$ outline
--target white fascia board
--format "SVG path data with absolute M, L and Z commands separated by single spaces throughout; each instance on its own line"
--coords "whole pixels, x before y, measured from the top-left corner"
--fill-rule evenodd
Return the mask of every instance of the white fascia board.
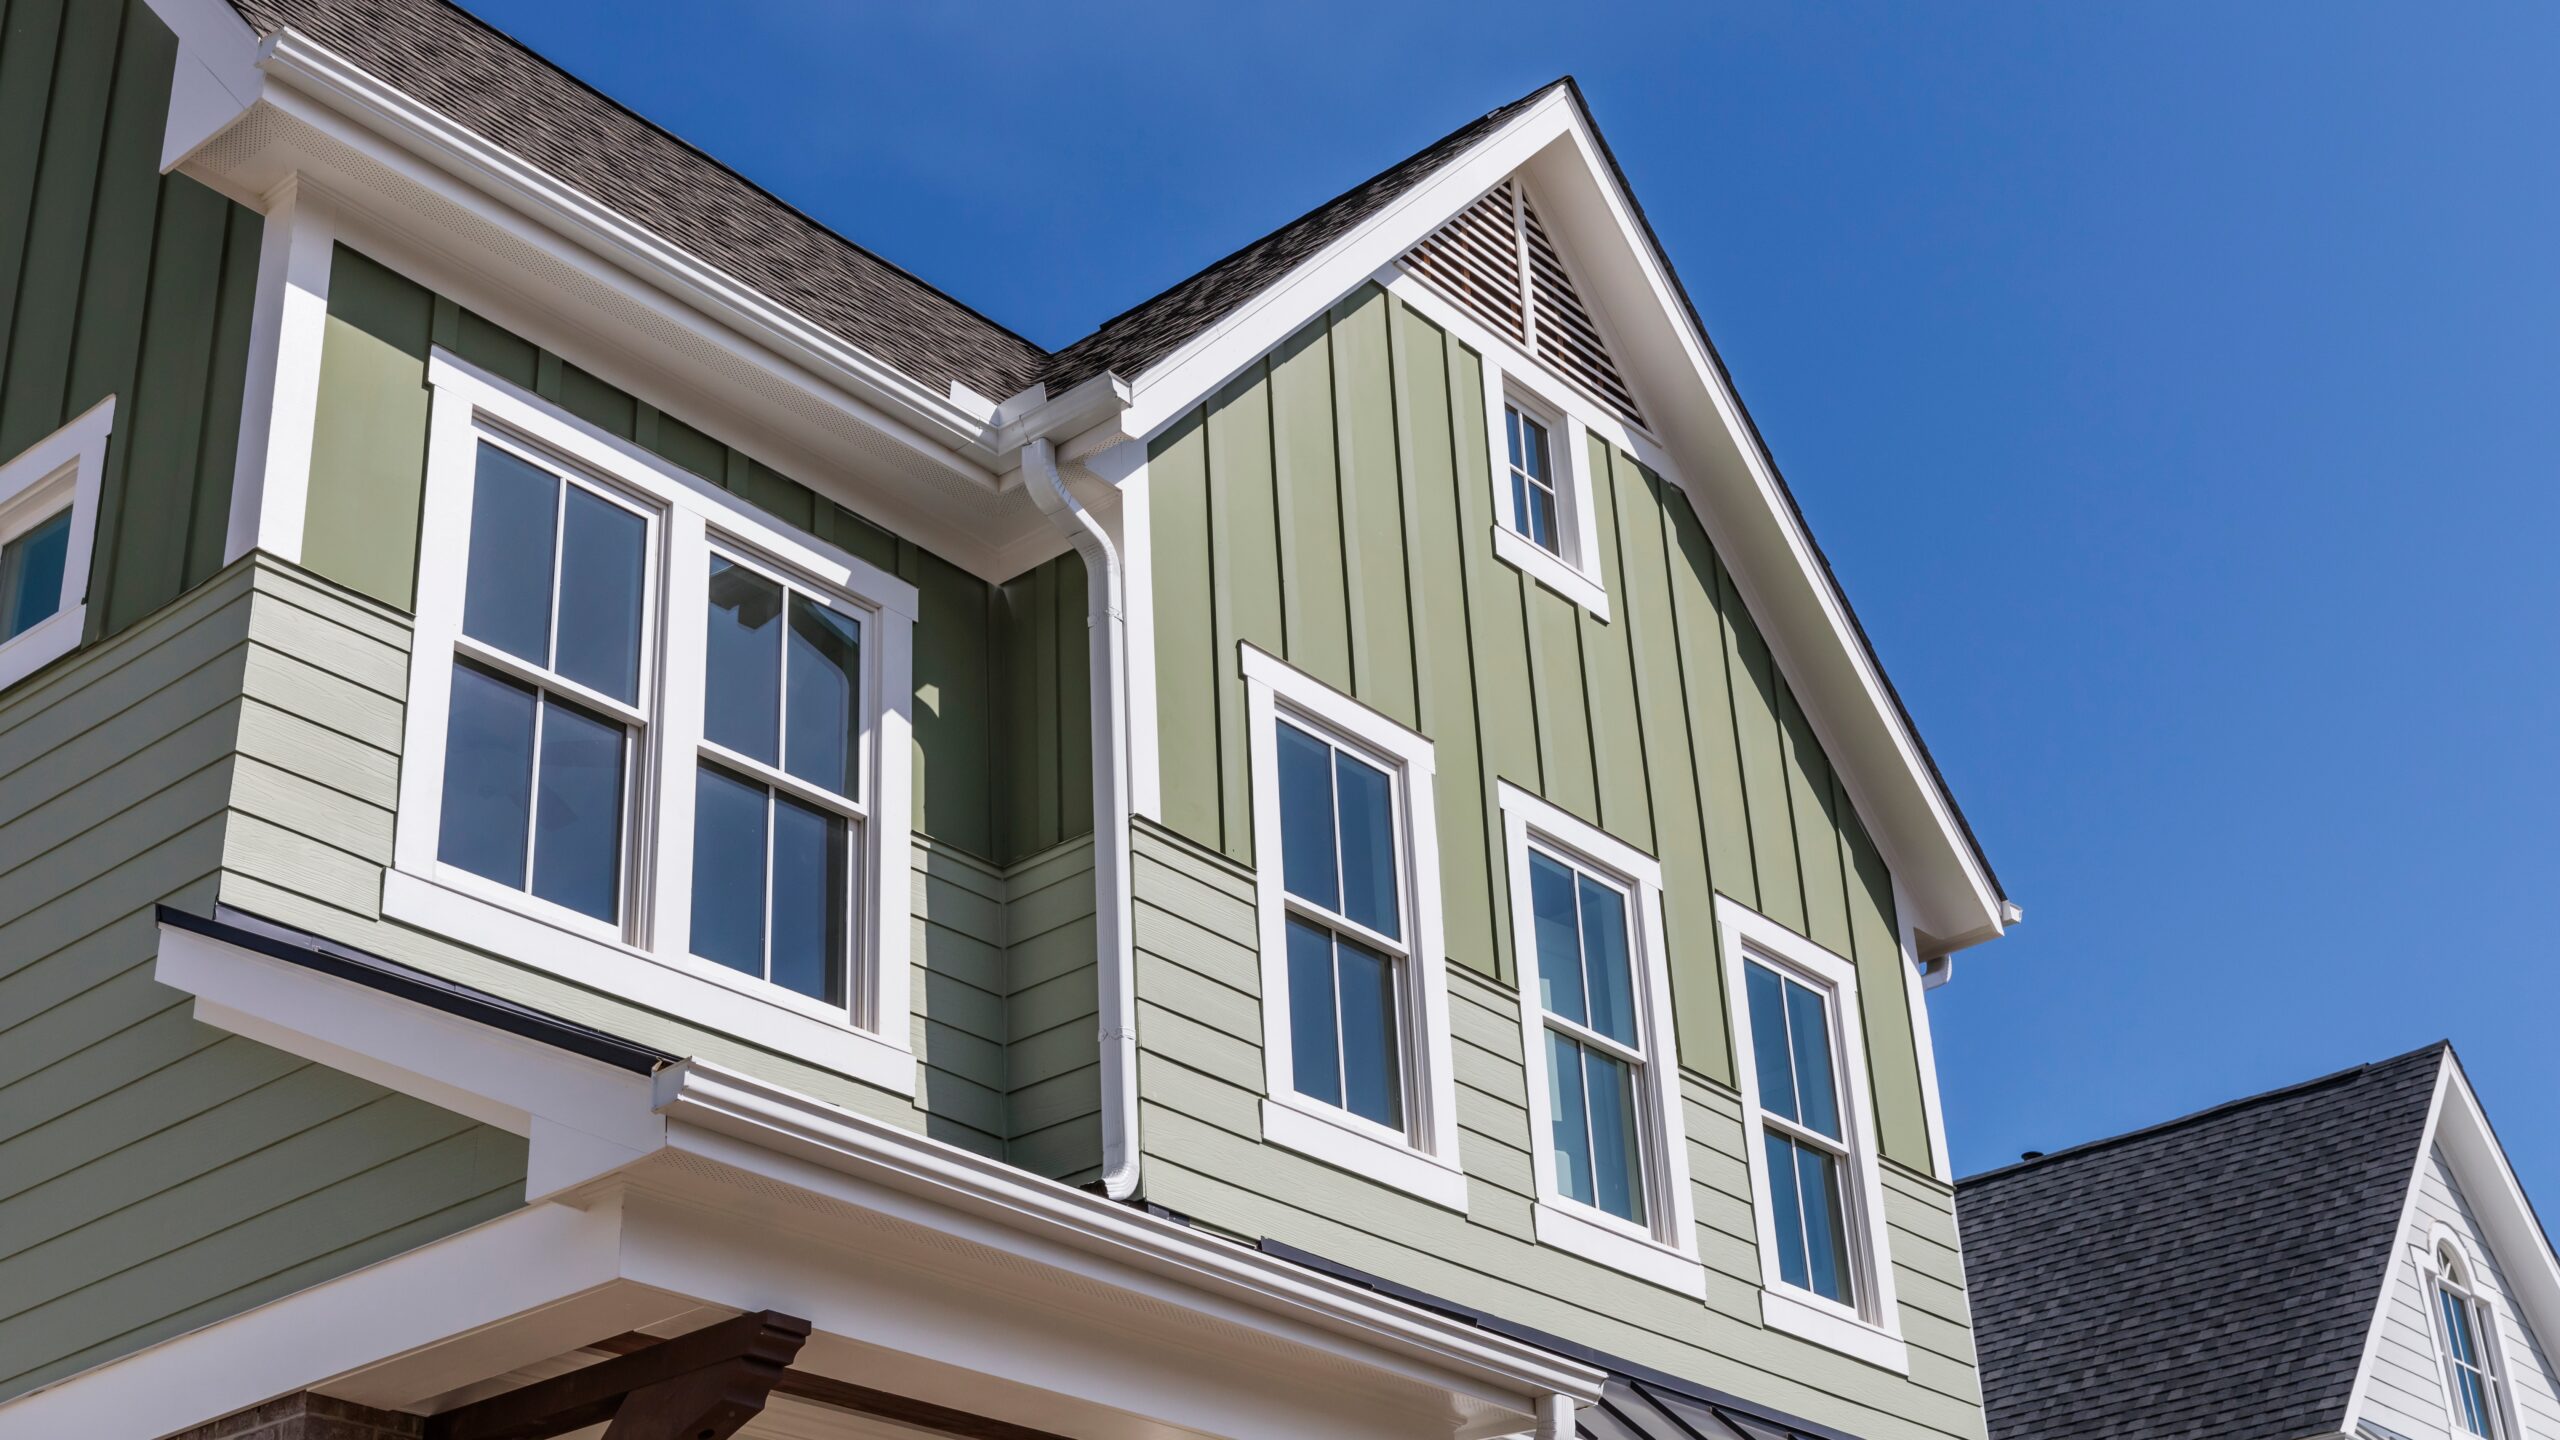
M 530 1139 L 527 1196 L 533 1200 L 640 1158 L 664 1145 L 665 1123 L 649 1110 L 649 1078 L 214 938 L 166 924 L 160 927 L 155 980 L 195 997 L 194 1015 L 202 1022 L 384 1086 Z
M 873 426 L 907 439 L 938 459 L 950 473 L 992 493 L 997 485 L 991 467 L 962 458 L 960 451 L 976 452 L 988 436 L 987 418 L 817 326 L 801 315 L 437 112 L 312 39 L 287 27 L 266 40 L 259 67 L 294 95 L 456 178 L 486 199 L 541 223 L 554 250 L 563 238 L 799 365 L 837 391 L 840 403 Z M 281 105 L 289 99 L 271 87 L 266 98 Z
M 1157 1277 L 1163 1302 L 1260 1328 L 1373 1365 L 1399 1355 L 1438 1383 L 1467 1383 L 1491 1400 L 1561 1392 L 1587 1404 L 1596 1400 L 1606 1372 L 1528 1344 L 1388 1299 L 1361 1287 L 981 1156 L 694 1059 L 658 1072 L 659 1111 L 669 1122 L 669 1145 L 735 1166 L 772 1169 L 770 1157 L 790 1157 L 851 1184 L 825 1181 L 794 1165 L 788 1182 L 1125 1290 L 1142 1289 L 1137 1277 Z
M 2389 1274 L 2401 1261 L 2405 1239 L 2411 1231 L 2421 1194 L 2427 1158 L 2436 1144 L 2453 1066 L 2445 1065 L 2439 1071 L 2428 1115 L 2416 1147 L 2407 1158 L 2405 1189 L 2386 1251 L 2384 1274 L 2378 1278 L 2378 1293 L 2341 1425 L 2346 1434 L 2356 1435 L 2379 1351 L 2386 1331 L 2393 1298 Z
M 0 1436 L 165 1436 L 411 1350 L 465 1335 L 544 1307 L 568 1307 L 616 1279 L 620 1272 L 618 1208 L 539 1204 L 104 1363 L 0 1406 Z M 616 1313 L 590 1307 L 575 1339 L 564 1336 L 550 1354 L 618 1328 Z
M 194 995 L 200 1020 L 531 1138 L 527 1195 L 596 1205 L 629 1183 L 665 1185 L 669 1151 L 699 1156 L 773 1186 L 882 1214 L 1162 1303 L 1208 1313 L 1372 1367 L 1386 1366 L 1508 1406 L 1545 1392 L 1596 1400 L 1605 1372 L 1527 1344 L 1378 1296 L 1368 1290 L 950 1145 L 694 1059 L 642 1077 L 195 932 L 163 925 L 155 979 Z
M 1543 215 L 1551 229 L 1570 228 L 1573 191 L 1596 197 L 1622 250 L 1612 271 L 1587 275 L 1593 289 L 1659 312 L 1654 351 L 1668 338 L 1686 375 L 1640 375 L 1663 433 L 1665 474 L 1696 502 L 1792 685 L 1807 697 L 1806 711 L 1892 870 L 1909 888 L 1933 954 L 1997 937 L 2012 918 L 1830 574 L 1700 330 L 1570 94 L 1561 85 L 1219 322 L 1133 379 L 1127 433 L 1151 437 L 1330 305 L 1387 266 L 1495 183 L 1523 167 L 1579 176 L 1578 185 L 1546 187 L 1557 213 Z M 1693 424 L 1685 438 L 1668 417 L 1712 415 L 1713 433 Z M 1708 474 L 1735 476 L 1743 494 L 1719 496 Z M 1663 403 L 1665 389 L 1684 377 L 1694 387 Z M 1628 333 L 1627 315 L 1618 314 L 1613 328 Z
M 258 67 L 259 38 L 227 0 L 145 0 L 150 9 L 178 40 L 159 168 L 168 173 L 257 101 L 264 86 Z

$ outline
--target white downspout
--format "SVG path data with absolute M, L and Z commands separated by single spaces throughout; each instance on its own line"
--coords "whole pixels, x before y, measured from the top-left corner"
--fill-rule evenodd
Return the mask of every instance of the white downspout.
M 1038 436 L 1023 444 L 1022 468 L 1028 491 L 1037 506 L 1067 535 L 1086 566 L 1093 733 L 1096 739 L 1093 780 L 1095 839 L 1097 978 L 1102 1105 L 1103 1190 L 1111 1200 L 1127 1200 L 1137 1193 L 1140 1175 L 1134 961 L 1131 927 L 1131 848 L 1126 680 L 1126 631 L 1120 553 L 1102 524 L 1073 497 L 1060 473 L 1052 440 Z
M 1551 1394 L 1539 1397 L 1536 1414 L 1535 1440 L 1576 1440 L 1577 1428 L 1575 1417 L 1577 1407 L 1572 1397 L 1561 1394 Z

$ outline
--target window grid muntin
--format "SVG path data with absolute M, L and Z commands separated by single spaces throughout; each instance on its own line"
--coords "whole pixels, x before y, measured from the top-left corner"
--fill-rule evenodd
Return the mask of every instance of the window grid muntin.
M 708 606 L 711 569 L 723 561 L 776 585 L 782 596 L 776 615 L 778 656 L 773 681 L 776 696 L 775 761 L 767 762 L 711 739 L 707 732 L 710 695 L 705 693 L 704 725 L 697 728 L 695 765 L 723 769 L 742 784 L 763 788 L 764 887 L 760 941 L 762 967 L 756 978 L 806 996 L 805 992 L 774 980 L 776 833 L 781 798 L 787 797 L 841 820 L 847 826 L 844 865 L 837 878 L 844 886 L 844 927 L 832 962 L 840 988 L 839 1001 L 811 996 L 823 1003 L 859 1007 L 871 987 L 865 968 L 866 895 L 863 884 L 871 853 L 869 802 L 876 722 L 874 684 L 875 611 L 810 582 L 737 540 L 715 532 L 708 537 L 703 604 Z M 790 604 L 795 595 L 856 622 L 858 639 L 852 795 L 838 792 L 783 769 L 789 760 Z M 694 949 L 695 934 L 686 935 L 683 948 L 711 964 L 725 964 Z M 684 884 L 695 885 L 702 859 L 697 852 Z
M 1866 1220 L 1858 1200 L 1859 1166 L 1849 1107 L 1841 1095 L 1845 1047 L 1840 1018 L 1841 998 L 1836 986 L 1755 950 L 1743 956 L 1743 966 L 1765 969 L 1781 982 L 1782 1007 L 1788 1000 L 1784 986 L 1791 982 L 1811 992 L 1822 1004 L 1840 1136 L 1832 1137 L 1770 1109 L 1765 1093 L 1754 1108 L 1762 1128 L 1791 1143 L 1828 1154 L 1836 1164 L 1833 1188 L 1842 1248 L 1837 1260 L 1846 1297 L 1833 1297 L 1809 1285 L 1796 1288 L 1819 1302 L 1839 1305 L 1862 1314 L 1867 1310 L 1871 1283 L 1867 1275 Z M 1795 1212 L 1810 1281 L 1814 1218 L 1803 1203 L 1802 1177 L 1791 1169 L 1783 1181 L 1796 1191 Z M 1798 1111 L 1802 1112 L 1800 1067 L 1793 1052 L 1793 1027 L 1782 1014 L 1782 1028 L 1789 1041 L 1788 1067 Z M 1773 1192 L 1783 1182 L 1772 1163 L 1768 1180 Z M 1747 1014 L 1740 1021 L 1749 1026 L 1755 1018 Z
M 652 718 L 647 703 L 657 690 L 656 649 L 648 640 L 658 631 L 664 577 L 663 506 L 578 465 L 484 415 L 474 415 L 472 472 L 462 479 L 465 551 L 451 643 L 453 667 L 473 665 L 536 692 L 534 733 L 526 805 L 528 828 L 521 880 L 507 883 L 443 860 L 443 835 L 434 841 L 438 863 L 502 885 L 585 926 L 600 926 L 626 942 L 635 941 L 645 917 L 647 869 L 637 838 L 648 833 L 657 781 L 649 764 Z M 535 842 L 541 811 L 543 732 L 548 700 L 587 711 L 622 727 L 621 796 L 615 855 L 615 913 L 609 920 L 538 894 L 533 888 L 538 857 Z M 480 447 L 491 447 L 551 477 L 555 488 L 544 661 L 537 662 L 467 633 L 462 627 L 470 596 L 470 519 L 478 507 Z M 552 670 L 560 625 L 560 592 L 567 495 L 572 486 L 642 521 L 637 663 L 633 702 L 627 702 Z M 438 786 L 449 788 L 453 757 L 448 749 Z
M 1513 399 L 1505 404 L 1505 432 L 1508 445 L 1507 472 L 1510 479 L 1510 528 L 1518 535 L 1558 558 L 1565 556 L 1568 509 L 1556 476 L 1555 424 L 1542 413 Z M 1541 538 L 1532 522 L 1536 496 L 1545 496 L 1548 520 L 1548 534 Z M 1534 450 L 1529 441 L 1534 430 L 1536 442 Z M 1539 463 L 1533 467 L 1528 462 L 1534 457 Z
M 1291 889 L 1284 881 L 1279 887 L 1284 937 L 1289 920 L 1297 920 L 1331 933 L 1335 1081 L 1341 1101 L 1327 1101 L 1297 1085 L 1293 1067 L 1293 1085 L 1304 1098 L 1332 1109 L 1352 1125 L 1390 1136 L 1403 1145 L 1423 1145 L 1427 1097 L 1422 1094 L 1412 974 L 1411 942 L 1391 936 Z M 1349 1055 L 1344 1043 L 1340 944 L 1346 940 L 1383 954 L 1388 963 L 1390 1039 L 1401 1128 L 1384 1124 L 1349 1108 Z M 1416 925 L 1409 861 L 1408 807 L 1404 789 L 1411 779 L 1402 763 L 1351 741 L 1333 726 L 1274 697 L 1273 724 L 1294 729 L 1326 749 L 1336 900 L 1347 904 L 1339 760 L 1344 755 L 1383 774 L 1387 778 L 1389 869 L 1395 888 L 1395 914 L 1400 930 L 1411 936 Z M 1285 806 L 1276 818 L 1280 853 L 1264 862 L 1281 866 L 1287 846 Z M 1273 740 L 1275 764 L 1280 738 L 1275 729 Z M 1307 1023 L 1308 1017 L 1292 1017 L 1292 1026 Z
M 1559 1176 L 1556 1197 L 1609 1219 L 1660 1234 L 1659 1159 L 1652 1126 L 1644 1121 L 1653 1101 L 1650 1092 L 1657 1079 L 1646 1054 L 1651 1043 L 1644 1004 L 1638 995 L 1645 959 L 1636 911 L 1636 887 L 1540 837 L 1526 846 L 1530 857 L 1542 856 L 1561 867 L 1574 879 L 1576 958 L 1584 991 L 1586 1013 L 1591 1012 L 1590 949 L 1581 881 L 1589 879 L 1616 895 L 1623 908 L 1629 1008 L 1637 1040 L 1633 1046 L 1539 1004 L 1544 1028 L 1630 1067 L 1630 1119 L 1634 1122 L 1636 1171 L 1630 1191 L 1641 1209 L 1637 1216 L 1621 1216 L 1598 1204 L 1597 1161 L 1600 1143 L 1586 1074 L 1580 1081 L 1583 1091 L 1582 1118 L 1586 1153 L 1594 1167 L 1591 1179 L 1595 1198 L 1587 1202 L 1569 1193 Z
M 2436 1290 L 2439 1324 L 2443 1327 L 2449 1388 L 2455 1422 L 2469 1433 L 2490 1440 L 2503 1440 L 2504 1422 L 2500 1391 L 2502 1377 L 2496 1365 L 2491 1317 L 2470 1284 L 2461 1258 L 2448 1245 L 2439 1251 Z

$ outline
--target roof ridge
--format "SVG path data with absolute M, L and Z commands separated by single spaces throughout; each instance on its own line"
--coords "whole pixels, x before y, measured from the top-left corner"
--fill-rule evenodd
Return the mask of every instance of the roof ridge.
M 1315 214 L 1348 200 L 1365 188 L 1424 155 L 1473 125 L 1537 99 L 1548 91 L 1573 84 L 1573 76 L 1566 74 L 1544 83 L 1510 101 L 1495 106 L 1459 124 L 1335 194 L 1305 209 L 1105 319 L 1060 349 L 1059 354 L 1144 309 L 1169 294 L 1234 261 Z
M 603 103 L 620 111 L 733 178 L 790 215 L 837 242 L 861 254 L 1027 348 L 1038 360 L 1048 360 L 1056 353 L 897 262 L 847 236 L 717 156 L 568 69 L 544 51 L 527 43 L 456 0 L 433 0 L 546 67 Z
M 2365 1062 L 2307 1080 L 2297 1082 L 2223 1102 L 2161 1122 L 2052 1151 L 1957 1179 L 1959 1189 L 2063 1160 L 2072 1159 L 2225 1117 L 2229 1114 L 2366 1078 L 2372 1073 L 2432 1054 L 2451 1054 L 2450 1039 L 2440 1039 L 2416 1049 L 2380 1060 Z

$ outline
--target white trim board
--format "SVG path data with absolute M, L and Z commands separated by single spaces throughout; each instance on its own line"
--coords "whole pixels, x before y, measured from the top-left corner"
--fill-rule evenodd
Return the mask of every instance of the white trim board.
M 116 397 L 109 395 L 0 466 L 0 546 L 37 527 L 66 508 L 70 512 L 63 569 L 53 611 L 42 620 L 0 644 L 0 689 L 15 683 L 78 647 L 85 631 L 104 468 L 116 410 Z

